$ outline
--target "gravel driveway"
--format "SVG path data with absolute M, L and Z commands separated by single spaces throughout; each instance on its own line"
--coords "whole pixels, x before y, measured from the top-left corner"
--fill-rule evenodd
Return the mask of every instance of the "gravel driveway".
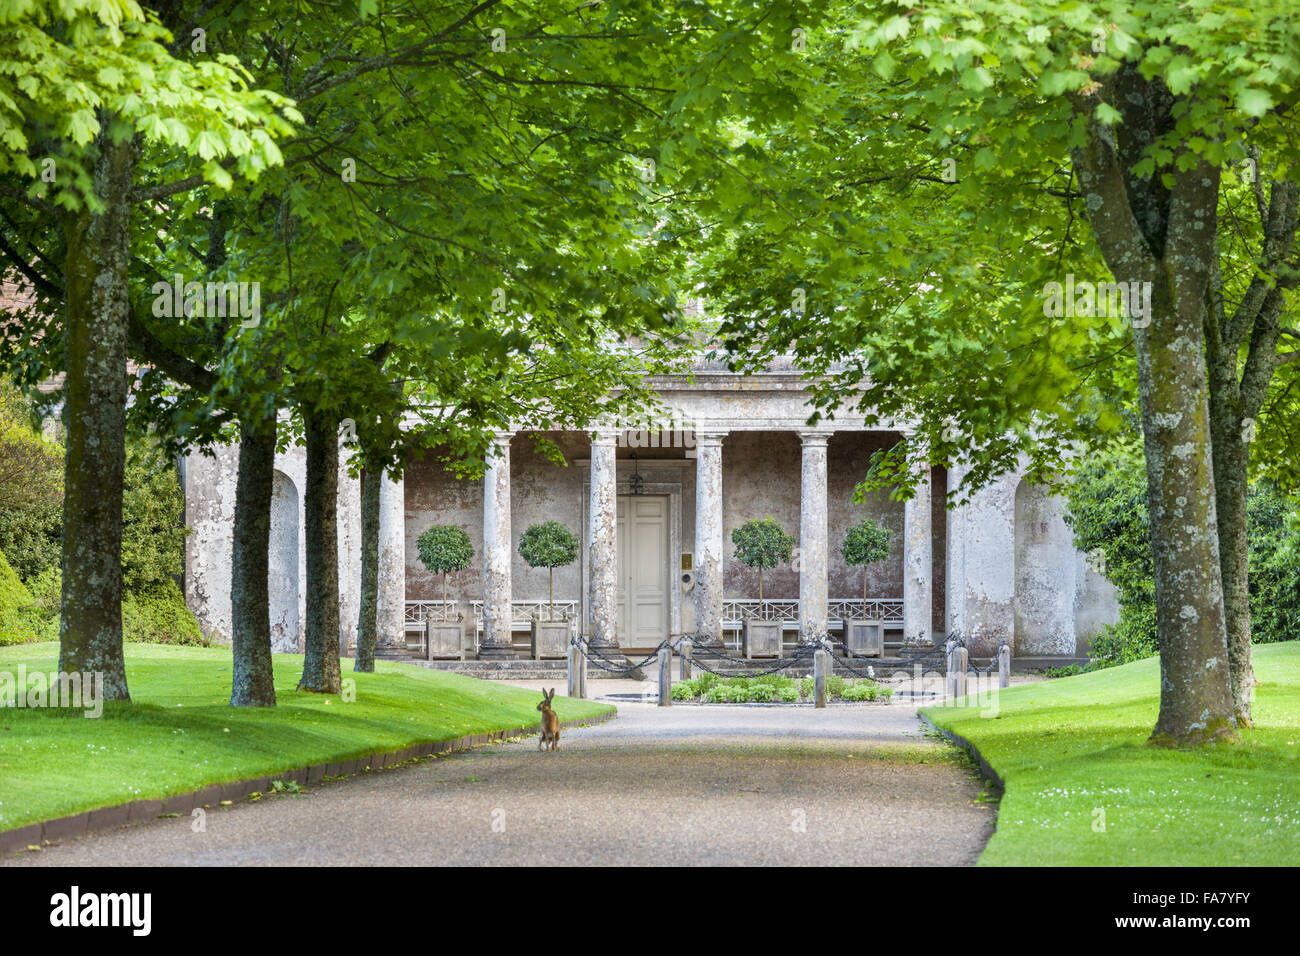
M 911 705 L 839 705 L 823 710 L 785 706 L 680 706 L 662 709 L 642 703 L 624 703 L 617 718 L 601 725 L 564 731 L 559 752 L 541 754 L 533 737 L 321 785 L 302 796 L 270 796 L 258 802 L 207 810 L 205 832 L 195 832 L 190 818 L 170 819 L 46 848 L 8 861 L 7 865 L 420 865 L 438 864 L 567 865 L 819 864 L 972 865 L 992 832 L 995 805 L 976 801 L 982 788 L 951 748 L 924 737 Z

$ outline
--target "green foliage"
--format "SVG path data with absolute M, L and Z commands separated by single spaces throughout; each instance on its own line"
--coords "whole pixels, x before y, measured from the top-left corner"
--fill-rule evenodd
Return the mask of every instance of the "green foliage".
M 714 703 L 792 703 L 813 698 L 813 678 L 797 679 L 780 674 L 768 674 L 750 678 L 743 677 L 721 678 L 706 671 L 689 680 L 674 683 L 671 690 L 672 700 Z M 842 676 L 833 674 L 828 685 L 828 694 L 833 699 L 845 701 L 867 701 L 890 698 L 893 690 L 868 679 L 847 680 Z
M 851 566 L 868 565 L 882 560 L 888 556 L 890 548 L 891 532 L 869 517 L 864 517 L 859 523 L 849 528 L 842 543 L 842 553 L 847 564 Z
M 184 524 L 184 496 L 175 462 L 145 440 L 129 441 L 124 477 L 122 543 L 123 582 L 126 590 L 141 592 L 159 588 L 171 582 L 184 571 L 184 542 L 190 530 Z
M 60 567 L 62 514 L 61 505 L 42 504 L 28 508 L 0 509 L 0 547 L 10 558 L 12 566 L 25 581 L 31 581 L 49 570 L 56 570 Z
M 579 548 L 579 540 L 568 528 L 556 521 L 548 521 L 530 526 L 521 537 L 518 548 L 520 554 L 528 565 L 533 568 L 553 568 L 567 566 L 577 559 Z
M 142 591 L 126 592 L 122 605 L 124 640 L 131 642 L 206 647 L 212 644 L 202 633 L 196 618 L 185 605 L 184 598 L 176 584 L 169 580 Z
M 459 571 L 469 567 L 475 554 L 468 535 L 458 526 L 432 526 L 419 536 L 417 546 L 420 560 L 429 571 L 437 573 L 449 573 Z
M 732 531 L 732 540 L 735 546 L 734 557 L 750 568 L 768 569 L 790 560 L 794 541 L 770 514 L 762 519 L 751 519 Z
M 1092 638 L 1092 665 L 1107 666 L 1132 662 L 1158 653 L 1153 566 L 1146 495 L 1146 476 L 1140 452 L 1134 445 L 1120 445 L 1083 463 L 1069 489 L 1066 519 L 1074 533 L 1076 546 L 1090 555 L 1090 562 L 1116 587 L 1120 606 L 1119 621 Z M 1252 639 L 1257 643 L 1293 639 L 1300 634 L 1300 521 L 1295 500 L 1259 484 L 1251 489 L 1247 502 L 1249 533 L 1249 573 L 1252 619 Z
M 33 597 L 6 560 L 4 553 L 0 550 L 0 645 L 25 643 L 39 638 L 34 627 L 30 609 L 33 603 Z
M 6 382 L 0 382 L 0 546 L 13 568 L 24 581 L 30 581 L 46 569 L 59 566 L 63 467 L 63 449 L 55 442 L 46 441 L 32 426 L 31 405 Z

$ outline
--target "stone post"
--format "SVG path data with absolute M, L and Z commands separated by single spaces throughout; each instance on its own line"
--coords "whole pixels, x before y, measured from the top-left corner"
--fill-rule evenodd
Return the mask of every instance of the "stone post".
M 672 681 L 671 676 L 672 651 L 668 648 L 660 648 L 657 654 L 658 676 L 658 691 L 659 697 L 658 706 L 663 707 L 671 706 L 672 701 L 671 694 Z
M 1009 688 L 1011 657 L 1011 649 L 1009 644 L 1004 644 L 999 648 L 998 655 L 999 688 Z
M 509 445 L 511 433 L 501 432 L 495 435 L 488 453 L 487 468 L 484 479 L 484 572 L 483 637 L 478 656 L 481 660 L 511 658 L 512 590 L 511 576 L 512 562 L 510 463 Z
M 725 433 L 696 433 L 696 471 L 695 552 L 694 556 L 695 584 L 693 591 L 695 615 L 695 635 L 701 645 L 722 646 L 722 609 L 724 593 L 724 550 L 722 484 L 722 443 Z
M 802 443 L 799 561 L 800 634 L 802 643 L 810 643 L 828 636 L 828 557 L 827 460 L 827 443 L 830 436 L 825 432 L 800 432 Z
M 931 482 L 929 464 L 922 464 L 923 472 L 917 484 L 914 496 L 904 504 L 903 563 L 903 596 L 904 642 L 908 644 L 930 644 L 932 629 L 932 561 Z
M 403 479 L 392 480 L 384 473 L 380 485 L 380 502 L 377 625 L 377 645 L 405 645 L 405 499 Z
M 587 536 L 589 571 L 589 646 L 607 656 L 618 651 L 617 618 L 618 605 L 617 502 L 616 442 L 618 433 L 612 430 L 601 430 L 594 433 L 591 446 L 590 493 Z
M 814 653 L 814 700 L 815 708 L 825 708 L 827 703 L 832 662 L 830 653 L 823 648 L 818 648 Z

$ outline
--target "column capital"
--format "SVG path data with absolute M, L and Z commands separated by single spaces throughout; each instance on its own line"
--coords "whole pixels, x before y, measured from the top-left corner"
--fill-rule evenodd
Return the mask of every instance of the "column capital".
M 824 447 L 833 433 L 829 431 L 811 430 L 801 430 L 797 432 L 804 446 L 810 446 L 815 447 L 820 446 Z
M 601 445 L 616 445 L 619 438 L 622 433 L 623 429 L 606 426 L 599 426 L 588 429 L 592 446 Z
M 693 430 L 696 447 L 704 446 L 713 447 L 719 447 L 725 438 L 729 436 L 729 431 L 716 429 L 702 430 Z

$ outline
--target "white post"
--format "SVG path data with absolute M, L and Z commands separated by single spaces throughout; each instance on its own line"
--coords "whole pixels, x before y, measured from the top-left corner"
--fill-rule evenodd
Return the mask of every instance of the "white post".
M 680 679 L 684 681 L 691 680 L 693 675 L 692 660 L 692 643 L 688 640 L 682 640 L 679 646 L 680 666 Z
M 722 433 L 696 433 L 696 490 L 694 567 L 696 580 L 693 592 L 695 615 L 695 636 L 702 645 L 722 646 L 722 609 L 724 593 L 723 573 L 724 551 L 722 486 Z
M 1009 685 L 1011 658 L 1011 649 L 1009 644 L 1004 644 L 999 648 L 998 657 L 999 683 L 999 688 L 1007 688 Z
M 617 617 L 617 579 L 618 571 L 617 548 L 617 507 L 616 430 L 599 430 L 592 438 L 587 538 L 589 570 L 589 646 L 609 652 L 618 652 Z
M 828 520 L 827 497 L 827 445 L 830 435 L 825 432 L 800 432 L 802 443 L 799 585 L 801 640 L 806 643 L 818 641 L 828 635 Z
M 510 432 L 496 433 L 490 449 L 484 481 L 484 571 L 483 638 L 478 658 L 513 658 L 511 643 L 512 611 L 511 497 L 509 444 Z

